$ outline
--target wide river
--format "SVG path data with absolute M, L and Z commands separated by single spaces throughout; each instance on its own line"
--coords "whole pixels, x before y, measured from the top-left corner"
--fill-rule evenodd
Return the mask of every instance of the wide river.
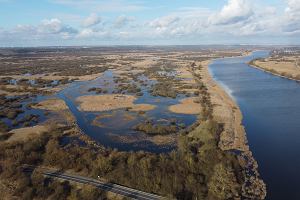
M 243 114 L 243 125 L 245 126 L 249 145 L 259 166 L 259 171 L 267 186 L 267 199 L 278 200 L 286 199 L 293 200 L 300 199 L 300 83 L 272 75 L 251 67 L 246 63 L 255 58 L 268 57 L 268 51 L 257 51 L 249 56 L 241 57 L 219 59 L 214 61 L 210 66 L 210 72 L 215 80 L 233 97 L 238 104 Z

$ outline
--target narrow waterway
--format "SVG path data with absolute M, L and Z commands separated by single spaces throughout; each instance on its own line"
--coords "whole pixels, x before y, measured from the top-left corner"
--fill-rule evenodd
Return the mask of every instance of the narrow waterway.
M 300 199 L 300 83 L 272 75 L 251 67 L 246 63 L 255 58 L 264 57 L 268 56 L 268 51 L 258 51 L 249 56 L 232 58 L 227 58 L 215 60 L 210 66 L 210 72 L 215 80 L 236 100 L 243 114 L 243 124 L 246 128 L 247 136 L 250 148 L 258 162 L 260 174 L 267 185 L 267 199 L 275 200 L 290 199 Z

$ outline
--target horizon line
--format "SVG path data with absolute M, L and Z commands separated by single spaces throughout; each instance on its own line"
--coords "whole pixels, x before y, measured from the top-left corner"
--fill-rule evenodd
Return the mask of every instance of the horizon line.
M 9 48 L 74 48 L 78 47 L 83 48 L 87 48 L 106 47 L 125 47 L 129 46 L 134 47 L 166 47 L 185 46 L 249 46 L 253 47 L 255 46 L 266 47 L 279 46 L 296 47 L 300 47 L 300 44 L 159 44 L 152 44 L 154 45 L 146 44 L 121 44 L 117 45 L 51 45 L 31 46 L 0 46 L 0 49 Z

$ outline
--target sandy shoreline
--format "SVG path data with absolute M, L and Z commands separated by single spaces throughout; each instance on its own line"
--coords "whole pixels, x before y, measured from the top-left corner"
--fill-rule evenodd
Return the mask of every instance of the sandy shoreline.
M 211 61 L 205 61 L 200 64 L 204 67 L 203 68 L 200 73 L 202 75 L 204 84 L 206 85 L 211 96 L 212 103 L 214 106 L 213 116 L 217 121 L 225 124 L 224 130 L 221 135 L 221 140 L 219 145 L 221 149 L 226 150 L 234 149 L 244 151 L 250 150 L 247 144 L 246 134 L 244 128 L 242 124 L 242 114 L 238 107 L 236 103 L 225 90 L 214 81 L 209 72 L 208 67 Z
M 244 196 L 248 196 L 250 199 L 254 195 L 260 199 L 264 199 L 266 195 L 266 185 L 260 177 L 258 170 L 258 165 L 251 152 L 248 145 L 246 134 L 244 127 L 242 124 L 242 114 L 237 104 L 233 98 L 213 79 L 209 71 L 209 65 L 211 62 L 211 60 L 201 62 L 202 68 L 200 71 L 201 76 L 204 83 L 207 86 L 209 94 L 211 95 L 211 99 L 213 106 L 213 115 L 214 119 L 221 123 L 224 123 L 224 130 L 221 134 L 219 143 L 219 147 L 223 150 L 237 150 L 241 152 L 239 156 L 239 161 L 241 165 L 245 171 L 245 179 L 243 184 L 242 189 Z

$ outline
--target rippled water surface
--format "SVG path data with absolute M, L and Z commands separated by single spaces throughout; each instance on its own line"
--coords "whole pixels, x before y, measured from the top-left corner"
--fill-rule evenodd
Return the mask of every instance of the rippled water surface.
M 245 64 L 254 58 L 264 57 L 268 56 L 268 52 L 264 51 L 258 51 L 249 56 L 215 60 L 210 66 L 210 71 L 213 76 L 238 103 L 243 114 L 243 123 L 246 129 L 248 141 L 255 158 L 258 161 L 260 174 L 267 185 L 267 199 L 276 199 L 280 200 L 285 199 L 300 199 L 300 101 L 300 83 L 275 76 L 249 66 Z

